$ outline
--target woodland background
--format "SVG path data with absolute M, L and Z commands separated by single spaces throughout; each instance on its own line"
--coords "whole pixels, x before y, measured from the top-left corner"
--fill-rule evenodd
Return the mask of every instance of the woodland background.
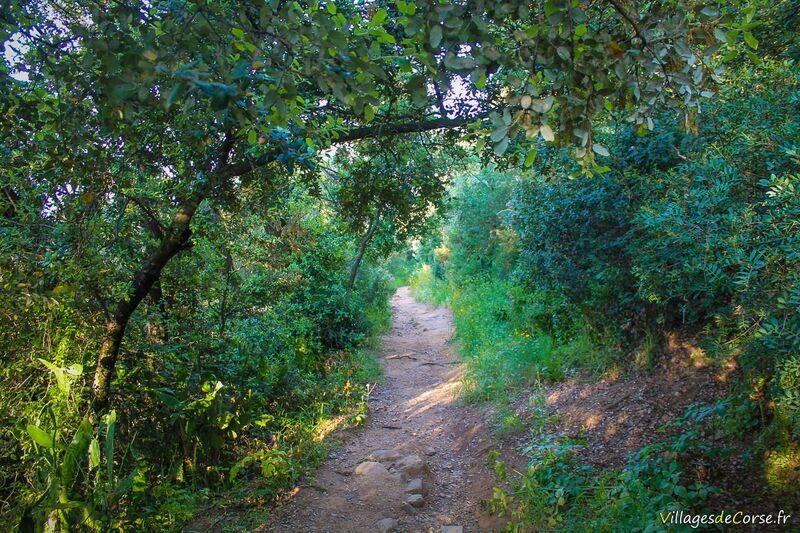
M 388 299 L 395 288 L 410 282 L 418 298 L 449 305 L 455 313 L 458 347 L 468 367 L 466 400 L 496 403 L 544 383 L 656 370 L 672 333 L 691 339 L 706 362 L 736 369 L 728 396 L 681 416 L 669 438 L 641 449 L 623 468 L 598 473 L 574 458 L 570 439 L 555 438 L 529 448 L 533 468 L 492 502 L 497 511 L 513 512 L 512 527 L 626 529 L 655 527 L 656 512 L 670 505 L 697 511 L 724 500 L 726 488 L 708 468 L 719 457 L 740 454 L 758 491 L 796 511 L 800 461 L 800 88 L 797 68 L 800 3 L 794 2 L 547 2 L 236 2 L 170 1 L 139 5 L 122 2 L 11 1 L 0 4 L 0 131 L 0 354 L 0 524 L 25 530 L 175 530 L 219 499 L 264 507 L 325 459 L 327 427 L 362 424 L 370 385 L 380 378 L 371 350 L 390 321 Z M 506 415 L 498 423 L 510 431 L 535 430 Z

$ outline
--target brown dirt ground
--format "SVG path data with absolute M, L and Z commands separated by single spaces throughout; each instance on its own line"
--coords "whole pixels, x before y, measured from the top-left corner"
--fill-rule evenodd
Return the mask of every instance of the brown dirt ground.
M 568 381 L 547 387 L 547 404 L 559 420 L 560 430 L 571 437 L 584 436 L 588 445 L 577 450 L 578 455 L 587 463 L 597 467 L 618 467 L 625 463 L 626 455 L 663 438 L 665 434 L 657 430 L 676 416 L 680 416 L 691 403 L 711 403 L 728 392 L 732 374 L 737 371 L 734 365 L 720 367 L 705 358 L 702 352 L 689 341 L 670 335 L 659 365 L 650 373 L 632 372 L 624 378 L 608 378 L 593 382 Z
M 667 422 L 681 416 L 691 404 L 711 404 L 730 393 L 732 384 L 741 379 L 740 371 L 733 360 L 721 366 L 705 356 L 692 340 L 673 333 L 668 335 L 657 365 L 651 372 L 633 368 L 622 377 L 609 377 L 591 382 L 571 380 L 543 387 L 548 413 L 554 417 L 547 431 L 585 440 L 585 445 L 572 449 L 582 462 L 600 469 L 623 467 L 630 453 L 678 432 L 677 428 L 663 428 Z M 709 508 L 741 510 L 752 514 L 777 513 L 780 508 L 794 516 L 800 515 L 800 489 L 794 494 L 776 494 L 771 492 L 757 463 L 745 460 L 744 455 L 753 444 L 751 435 L 740 442 L 733 443 L 733 453 L 710 464 L 699 465 L 697 474 L 720 489 L 720 493 L 709 500 Z M 522 419 L 530 418 L 530 402 L 522 399 L 515 403 L 516 414 Z M 761 531 L 800 530 L 788 528 L 762 526 Z
M 369 418 L 364 427 L 349 436 L 342 447 L 334 452 L 311 479 L 296 489 L 289 500 L 280 506 L 260 529 L 266 531 L 341 532 L 378 531 L 377 523 L 384 518 L 396 519 L 399 531 L 439 531 L 443 525 L 461 525 L 465 532 L 497 530 L 503 523 L 481 511 L 480 501 L 490 497 L 492 487 L 496 484 L 493 472 L 485 466 L 486 456 L 493 449 L 503 450 L 503 443 L 492 439 L 481 413 L 458 400 L 462 379 L 462 369 L 448 342 L 453 335 L 452 316 L 447 308 L 436 308 L 414 301 L 407 288 L 400 288 L 392 299 L 393 326 L 382 342 L 380 361 L 385 374 L 385 384 L 372 393 L 369 400 Z M 404 506 L 406 478 L 395 466 L 398 460 L 383 460 L 371 473 L 360 475 L 354 473 L 355 468 L 377 450 L 395 451 L 400 457 L 415 454 L 423 458 L 429 471 L 424 475 L 425 505 L 416 511 Z M 502 454 L 513 461 L 511 449 Z
M 298 485 L 256 531 L 296 532 L 380 532 L 379 522 L 387 517 L 396 520 L 396 531 L 439 531 L 445 525 L 461 525 L 464 532 L 500 530 L 505 522 L 484 512 L 481 502 L 489 498 L 497 480 L 485 463 L 489 451 L 498 450 L 507 470 L 524 471 L 528 460 L 518 452 L 531 438 L 526 432 L 501 441 L 494 438 L 486 424 L 492 408 L 479 410 L 458 400 L 464 372 L 449 342 L 454 332 L 450 310 L 415 302 L 407 288 L 400 288 L 392 299 L 393 325 L 381 344 L 380 359 L 386 383 L 372 392 L 368 403 L 369 417 L 363 428 L 336 435 L 344 441 L 342 447 L 334 450 L 313 477 Z M 692 342 L 671 334 L 657 367 L 651 372 L 631 370 L 622 377 L 610 377 L 592 382 L 572 380 L 543 387 L 547 410 L 555 418 L 546 431 L 585 439 L 586 445 L 575 450 L 581 460 L 600 469 L 623 466 L 628 453 L 665 437 L 658 429 L 671 419 L 682 414 L 689 404 L 712 402 L 727 393 L 737 371 L 736 365 L 713 365 Z M 760 475 L 735 458 L 713 466 L 715 478 L 733 489 L 717 503 L 723 508 L 747 509 L 757 512 L 771 512 L 780 507 L 764 490 Z M 415 510 L 404 504 L 409 476 L 399 470 L 399 460 L 413 454 L 425 460 L 425 505 Z M 533 419 L 536 405 L 528 395 L 519 395 L 513 406 L 522 421 Z M 378 450 L 389 451 L 361 475 L 354 470 Z

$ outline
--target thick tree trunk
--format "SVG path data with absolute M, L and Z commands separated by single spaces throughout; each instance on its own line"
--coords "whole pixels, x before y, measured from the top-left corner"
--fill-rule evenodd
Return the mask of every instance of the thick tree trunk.
M 198 193 L 184 203 L 178 210 L 158 247 L 148 258 L 140 269 L 134 276 L 132 290 L 128 297 L 118 303 L 106 325 L 102 338 L 92 387 L 93 407 L 95 417 L 104 412 L 108 407 L 111 383 L 121 344 L 129 320 L 140 303 L 159 279 L 162 271 L 168 261 L 186 247 L 191 233 L 190 228 L 191 220 L 205 197 Z
M 92 409 L 94 418 L 106 410 L 109 402 L 110 387 L 122 340 L 130 317 L 158 279 L 166 263 L 184 248 L 190 237 L 190 223 L 197 209 L 204 199 L 207 191 L 197 193 L 180 207 L 158 248 L 154 251 L 134 277 L 133 290 L 127 298 L 119 302 L 107 324 L 103 335 L 92 387 L 93 404 Z M 427 121 L 355 128 L 332 141 L 337 144 L 360 139 L 459 127 L 488 116 L 489 112 L 485 111 L 474 116 L 451 118 L 445 116 Z M 280 153 L 277 149 L 270 151 L 257 158 L 233 163 L 227 162 L 234 140 L 233 136 L 227 135 L 220 160 L 221 167 L 214 172 L 214 181 L 223 181 L 232 177 L 245 175 L 276 160 Z M 358 255 L 352 269 L 349 284 L 352 288 L 367 246 L 374 233 L 373 224 L 360 245 Z
M 368 229 L 361 241 L 358 252 L 352 267 L 347 287 L 350 291 L 354 286 L 358 271 L 367 247 L 375 233 L 377 226 L 375 219 L 371 219 Z

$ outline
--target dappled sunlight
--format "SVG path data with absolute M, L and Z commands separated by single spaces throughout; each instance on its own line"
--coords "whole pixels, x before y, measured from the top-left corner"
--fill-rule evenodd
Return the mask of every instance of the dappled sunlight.
M 405 408 L 404 412 L 411 416 L 417 416 L 426 412 L 434 408 L 446 406 L 451 404 L 457 400 L 459 391 L 462 386 L 461 381 L 448 381 L 426 391 L 415 397 L 410 399 L 403 404 Z
M 324 419 L 318 423 L 314 438 L 316 442 L 322 442 L 330 435 L 339 429 L 345 424 L 347 417 L 343 415 Z
M 770 488 L 778 492 L 784 492 L 796 491 L 798 486 L 800 486 L 800 448 L 795 444 L 790 444 L 767 453 L 764 467 L 766 480 Z
M 594 429 L 600 422 L 602 418 L 602 415 L 597 413 L 592 413 L 585 418 L 583 425 L 584 428 L 588 430 Z
M 547 398 L 547 403 L 550 404 L 557 403 L 560 398 L 563 392 L 560 388 L 551 393 Z
M 605 429 L 603 434 L 606 439 L 611 439 L 615 437 L 625 425 L 629 418 L 629 415 L 623 414 L 611 420 L 611 422 L 606 424 Z
M 717 374 L 716 379 L 719 383 L 727 383 L 730 379 L 736 373 L 739 368 L 738 364 L 733 360 L 729 360 L 722 368 Z
M 800 0 L 522 1 L 126 2 L 28 0 L 3 2 L 0 11 L 0 350 L 5 371 L 0 393 L 0 530 L 183 531 L 635 531 L 672 529 L 663 517 L 738 506 L 769 509 L 787 495 L 800 532 L 800 131 Z

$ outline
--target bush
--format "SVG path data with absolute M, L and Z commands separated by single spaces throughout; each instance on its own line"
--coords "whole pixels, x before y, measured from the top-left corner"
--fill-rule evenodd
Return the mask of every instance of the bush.
M 446 282 L 438 277 L 434 276 L 432 267 L 427 264 L 423 264 L 420 268 L 413 273 L 409 280 L 409 285 L 413 296 L 420 301 L 434 305 L 443 305 L 448 303 L 449 293 L 449 289 Z
M 457 343 L 467 366 L 467 396 L 472 399 L 508 402 L 516 390 L 539 381 L 601 374 L 616 366 L 653 368 L 667 335 L 675 332 L 696 339 L 720 365 L 738 363 L 744 378 L 732 388 L 738 393 L 727 403 L 723 426 L 726 439 L 741 439 L 760 429 L 749 456 L 760 455 L 771 487 L 791 487 L 798 455 L 800 392 L 800 193 L 800 80 L 795 63 L 768 59 L 756 67 L 738 66 L 687 132 L 669 113 L 656 115 L 654 132 L 610 119 L 596 139 L 612 152 L 592 176 L 584 174 L 565 149 L 541 149 L 531 170 L 500 173 L 489 167 L 454 180 L 454 210 L 442 236 L 422 245 L 420 258 L 429 264 L 415 274 L 414 295 L 431 301 L 448 302 L 454 312 Z M 546 448 L 536 459 L 517 494 L 533 528 L 585 529 L 589 524 L 601 530 L 641 528 L 674 500 L 682 509 L 701 504 L 711 489 L 701 482 L 687 480 L 686 463 L 671 461 L 669 454 L 709 453 L 692 423 L 682 429 L 683 438 L 642 449 L 623 470 L 602 475 L 584 470 L 565 450 Z M 692 453 L 678 448 L 693 445 Z
M 175 529 L 236 481 L 260 479 L 260 498 L 273 498 L 321 461 L 326 446 L 322 438 L 338 418 L 345 424 L 361 423 L 368 382 L 377 378 L 378 366 L 364 350 L 389 323 L 389 278 L 377 259 L 367 258 L 353 291 L 344 286 L 358 240 L 344 229 L 341 222 L 316 208 L 313 199 L 301 194 L 268 218 L 254 209 L 232 219 L 208 211 L 199 214 L 192 246 L 169 264 L 159 284 L 131 320 L 113 384 L 113 423 L 107 419 L 91 424 L 85 417 L 92 367 L 103 322 L 102 293 L 115 281 L 112 273 L 98 285 L 97 301 L 61 282 L 82 258 L 56 254 L 41 279 L 48 280 L 51 289 L 14 284 L 15 299 L 0 293 L 0 328 L 10 333 L 0 339 L 5 356 L 6 386 L 0 392 L 2 419 L 0 466 L 2 504 L 0 521 L 8 530 L 19 524 L 36 528 L 53 518 L 64 528 L 80 522 L 90 529 Z M 13 270 L 1 269 L 2 280 L 12 282 Z M 33 293 L 27 300 L 20 291 Z
M 657 531 L 665 529 L 660 518 L 671 511 L 701 511 L 710 497 L 719 492 L 702 474 L 699 464 L 709 465 L 730 453 L 730 449 L 717 445 L 713 437 L 706 438 L 715 416 L 726 416 L 727 403 L 711 406 L 692 406 L 674 424 L 681 432 L 633 452 L 622 468 L 599 471 L 580 462 L 573 453 L 581 444 L 569 439 L 542 432 L 534 435 L 534 442 L 525 449 L 530 458 L 528 469 L 519 479 L 510 480 L 496 452 L 489 461 L 501 478 L 511 483 L 511 491 L 496 488 L 489 505 L 495 513 L 512 515 L 508 530 L 521 531 L 546 529 L 608 531 Z

